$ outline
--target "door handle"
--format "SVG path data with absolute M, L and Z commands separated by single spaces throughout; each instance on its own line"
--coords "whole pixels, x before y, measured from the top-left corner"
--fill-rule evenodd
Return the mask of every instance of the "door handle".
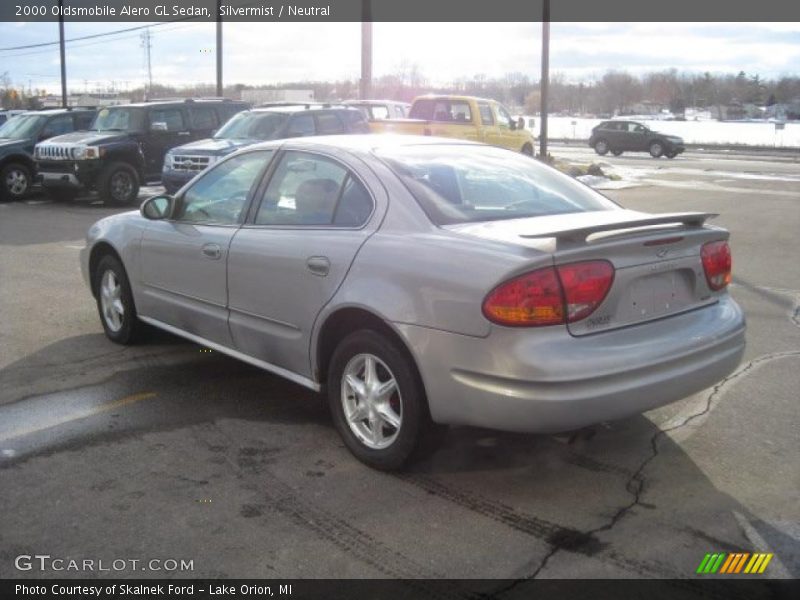
M 202 246 L 202 254 L 208 258 L 216 260 L 221 257 L 221 249 L 219 245 L 214 243 L 208 243 Z
M 328 258 L 323 256 L 314 256 L 307 259 L 307 268 L 315 275 L 324 277 L 329 273 L 330 267 L 330 262 Z
M 187 136 L 191 135 L 191 132 L 185 131 L 183 132 L 178 132 L 178 135 L 181 136 Z

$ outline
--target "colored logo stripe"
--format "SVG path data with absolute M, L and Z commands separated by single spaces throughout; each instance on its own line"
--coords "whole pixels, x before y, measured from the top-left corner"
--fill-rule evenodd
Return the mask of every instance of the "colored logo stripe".
M 701 574 L 736 574 L 740 573 L 751 574 L 758 574 L 763 573 L 774 555 L 771 553 L 732 553 L 728 554 L 724 553 L 707 553 L 704 557 L 697 569 L 696 573 Z

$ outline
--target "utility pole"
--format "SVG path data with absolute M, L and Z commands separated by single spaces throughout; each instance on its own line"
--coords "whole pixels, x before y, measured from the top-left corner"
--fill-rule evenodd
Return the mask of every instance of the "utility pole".
M 371 0 L 362 0 L 361 46 L 361 74 L 359 94 L 360 99 L 365 99 L 369 98 L 371 94 L 372 72 L 372 30 L 371 7 Z
M 68 104 L 67 95 L 66 66 L 65 61 L 65 41 L 64 28 L 63 5 L 63 0 L 59 0 L 59 38 L 60 60 L 61 91 L 62 97 L 62 108 L 67 108 Z
M 216 94 L 219 98 L 223 96 L 223 43 L 222 28 L 221 5 L 222 0 L 217 0 L 217 12 L 216 35 Z
M 550 23 L 550 0 L 543 0 L 542 25 L 542 50 L 540 92 L 541 99 L 540 118 L 540 159 L 547 160 L 547 143 L 548 133 L 547 129 L 548 121 L 549 64 L 549 45 Z
M 153 86 L 152 78 L 151 55 L 151 33 L 149 27 L 141 33 L 141 46 L 145 52 L 147 71 L 147 80 L 148 82 L 144 97 L 147 101 L 152 91 L 152 84 Z

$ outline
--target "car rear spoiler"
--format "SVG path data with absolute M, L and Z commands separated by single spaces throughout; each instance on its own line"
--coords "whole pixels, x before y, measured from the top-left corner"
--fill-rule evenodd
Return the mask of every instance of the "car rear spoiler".
M 636 232 L 641 233 L 661 225 L 681 225 L 688 227 L 700 228 L 704 225 L 705 221 L 720 216 L 716 213 L 683 212 L 685 213 L 670 213 L 610 223 L 599 224 L 590 226 L 557 230 L 539 234 L 521 234 L 520 237 L 527 239 L 555 238 L 559 246 L 565 244 L 569 245 L 586 243 L 588 237 L 596 233 L 615 231 L 619 231 L 625 235 Z

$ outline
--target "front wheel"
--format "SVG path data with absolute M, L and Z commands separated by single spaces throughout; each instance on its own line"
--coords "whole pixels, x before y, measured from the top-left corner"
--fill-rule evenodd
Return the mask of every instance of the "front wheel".
M 116 343 L 126 345 L 134 343 L 141 333 L 143 326 L 137 317 L 130 284 L 124 267 L 118 259 L 110 254 L 100 260 L 93 274 L 93 282 L 100 319 L 107 337 Z
M 29 193 L 32 181 L 31 171 L 25 165 L 18 163 L 9 163 L 0 170 L 0 199 L 6 201 L 14 201 L 22 199 Z
M 659 142 L 656 141 L 651 143 L 649 147 L 649 151 L 652 157 L 657 158 L 663 155 L 664 151 L 663 145 Z
M 604 155 L 608 153 L 609 149 L 608 143 L 604 140 L 599 140 L 595 143 L 594 148 L 598 155 Z
M 138 197 L 139 187 L 139 183 L 138 176 L 135 169 L 126 163 L 119 162 L 110 164 L 102 173 L 99 180 L 98 190 L 104 202 L 112 205 L 119 206 L 130 204 Z
M 371 467 L 383 470 L 393 470 L 401 468 L 437 429 L 430 419 L 425 392 L 411 359 L 396 343 L 374 330 L 360 330 L 344 338 L 336 349 L 331 360 L 328 378 L 328 399 L 335 426 L 350 451 L 360 460 Z

